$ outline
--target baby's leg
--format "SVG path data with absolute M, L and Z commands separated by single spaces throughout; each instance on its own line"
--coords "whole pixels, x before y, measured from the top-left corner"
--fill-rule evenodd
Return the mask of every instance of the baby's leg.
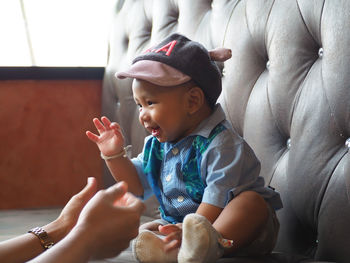
M 278 230 L 278 223 L 277 218 L 272 218 L 275 216 L 274 212 L 262 197 L 258 193 L 251 191 L 247 191 L 240 194 L 230 201 L 213 224 L 214 227 L 224 238 L 233 240 L 233 245 L 230 249 L 225 249 L 225 254 L 239 253 L 244 250 L 252 244 L 256 245 L 254 241 L 259 240 L 262 235 L 267 237 L 261 243 L 261 248 L 257 247 L 255 252 L 251 251 L 247 254 L 268 254 L 273 248 L 276 241 Z
M 277 220 L 272 220 L 274 212 L 261 196 L 255 192 L 248 191 L 242 193 L 231 200 L 212 224 L 203 216 L 196 214 L 187 215 L 184 220 L 183 227 L 183 237 L 181 246 L 178 257 L 178 262 L 181 263 L 189 262 L 198 263 L 214 262 L 224 254 L 228 255 L 239 252 L 239 255 L 248 255 L 265 254 L 270 252 L 274 246 L 276 239 L 276 232 L 278 228 L 276 224 Z
M 182 226 L 183 232 L 181 248 L 180 248 L 178 256 L 178 263 L 210 263 L 214 262 L 223 255 L 223 248 L 219 242 L 221 238 L 220 234 L 216 231 L 210 222 L 204 216 L 197 214 L 188 214 L 185 218 Z

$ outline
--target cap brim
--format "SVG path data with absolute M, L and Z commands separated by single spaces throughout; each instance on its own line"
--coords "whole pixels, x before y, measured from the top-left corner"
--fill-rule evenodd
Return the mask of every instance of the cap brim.
M 128 70 L 116 73 L 115 76 L 120 79 L 129 78 L 134 78 L 144 80 L 159 86 L 174 86 L 182 84 L 187 82 L 191 80 L 191 78 L 180 71 L 166 64 L 157 61 L 149 60 L 142 60 L 133 64 Z

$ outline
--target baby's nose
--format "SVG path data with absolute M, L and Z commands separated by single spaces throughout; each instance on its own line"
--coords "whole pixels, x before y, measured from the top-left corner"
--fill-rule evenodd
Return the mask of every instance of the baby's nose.
M 142 122 L 149 120 L 149 115 L 147 111 L 148 110 L 146 110 L 142 108 L 141 107 L 139 117 L 141 121 L 144 121 Z

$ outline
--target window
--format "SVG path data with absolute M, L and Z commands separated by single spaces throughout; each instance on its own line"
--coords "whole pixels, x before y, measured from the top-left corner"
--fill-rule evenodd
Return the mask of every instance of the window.
M 0 0 L 0 33 L 1 37 L 0 46 L 0 66 L 5 67 L 14 66 L 18 67 L 28 66 L 51 67 L 105 67 L 107 60 L 108 38 L 111 19 L 113 12 L 113 0 Z

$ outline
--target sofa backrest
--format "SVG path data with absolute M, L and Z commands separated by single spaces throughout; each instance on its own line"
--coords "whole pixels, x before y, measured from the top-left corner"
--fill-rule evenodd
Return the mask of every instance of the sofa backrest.
M 146 132 L 138 122 L 138 112 L 132 96 L 131 79 L 119 80 L 114 77 L 114 73 L 128 67 L 135 56 L 172 32 L 179 32 L 203 44 L 209 49 L 222 46 L 232 49 L 233 58 L 220 65 L 223 72 L 223 91 L 219 99 L 233 127 L 242 135 L 255 151 L 262 164 L 261 174 L 265 179 L 266 183 L 280 192 L 285 207 L 278 212 L 281 228 L 276 251 L 310 256 L 320 260 L 331 260 L 346 263 L 350 258 L 350 163 L 349 147 L 350 141 L 350 0 L 329 1 L 321 0 L 166 0 L 126 0 L 116 2 L 110 46 L 109 62 L 105 74 L 103 90 L 103 113 L 122 125 L 127 143 L 133 145 L 133 154 L 140 152 Z

